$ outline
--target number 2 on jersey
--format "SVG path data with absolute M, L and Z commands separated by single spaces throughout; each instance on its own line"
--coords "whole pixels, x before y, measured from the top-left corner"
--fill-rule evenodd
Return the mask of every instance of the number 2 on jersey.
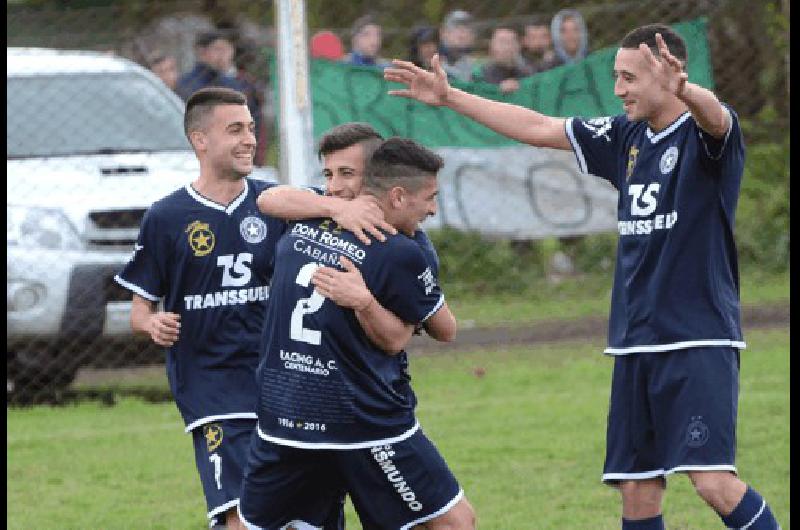
M 292 340 L 308 343 L 314 345 L 321 345 L 321 331 L 303 328 L 303 319 L 305 315 L 313 313 L 319 310 L 326 299 L 314 289 L 310 297 L 299 299 L 292 313 L 290 325 L 290 336 Z M 299 271 L 296 279 L 296 283 L 304 287 L 309 287 L 313 273 L 321 264 L 313 262 L 305 264 Z

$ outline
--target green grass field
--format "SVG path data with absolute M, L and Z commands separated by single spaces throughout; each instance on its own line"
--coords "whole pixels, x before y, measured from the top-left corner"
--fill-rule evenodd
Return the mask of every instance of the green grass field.
M 601 340 L 412 358 L 412 374 L 420 403 L 418 415 L 425 431 L 445 456 L 477 511 L 480 529 L 618 529 L 618 493 L 600 483 L 604 449 L 604 432 L 612 361 L 598 353 L 605 343 Z M 190 437 L 182 432 L 182 424 L 173 403 L 149 404 L 134 398 L 122 398 L 114 408 L 94 403 L 7 410 L 7 527 L 14 529 L 206 529 L 204 501 L 195 469 Z M 789 529 L 789 329 L 747 331 L 748 350 L 743 351 L 737 463 L 742 478 L 754 485 L 769 501 L 784 530 Z M 670 477 L 664 508 L 669 529 L 721 529 L 720 521 L 692 491 L 685 476 Z M 360 528 L 354 513 L 348 505 L 348 529 Z M 477 378 L 474 368 L 482 367 L 486 374 Z

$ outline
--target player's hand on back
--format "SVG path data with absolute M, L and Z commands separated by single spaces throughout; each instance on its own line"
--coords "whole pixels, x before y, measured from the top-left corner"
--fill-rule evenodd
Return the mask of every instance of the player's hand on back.
M 148 331 L 152 340 L 157 344 L 161 346 L 168 347 L 172 346 L 177 340 L 179 336 L 180 326 L 180 315 L 169 312 L 156 312 L 151 315 L 149 322 Z
M 318 292 L 338 305 L 356 310 L 366 309 L 375 299 L 367 287 L 360 272 L 350 260 L 341 255 L 340 262 L 345 271 L 340 271 L 330 267 L 318 267 L 312 276 L 311 280 Z
M 333 218 L 337 225 L 352 232 L 362 242 L 368 246 L 371 242 L 370 235 L 380 241 L 385 241 L 386 237 L 383 231 L 393 234 L 397 233 L 396 229 L 385 220 L 384 215 L 375 197 L 370 195 L 361 195 L 349 201 L 342 201 L 338 212 Z
M 384 78 L 388 81 L 404 84 L 407 88 L 388 91 L 389 95 L 399 96 L 418 100 L 429 105 L 440 106 L 446 103 L 450 87 L 446 74 L 440 63 L 439 55 L 435 54 L 431 61 L 431 71 L 425 70 L 408 61 L 394 59 L 391 67 L 384 69 Z

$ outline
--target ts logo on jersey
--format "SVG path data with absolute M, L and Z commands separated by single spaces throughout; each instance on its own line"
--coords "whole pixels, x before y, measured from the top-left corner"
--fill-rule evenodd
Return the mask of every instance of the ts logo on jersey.
M 195 221 L 188 225 L 185 231 L 188 233 L 188 241 L 196 257 L 201 257 L 207 255 L 213 250 L 215 242 L 215 237 L 208 224 L 200 221 Z
M 223 439 L 223 430 L 219 424 L 213 423 L 215 424 L 208 424 L 204 426 L 204 436 L 206 441 L 208 453 L 215 451 L 221 444 Z
M 630 184 L 628 188 L 628 193 L 632 196 L 631 205 L 631 215 L 644 217 L 652 214 L 655 210 L 657 206 L 657 201 L 656 197 L 660 189 L 660 184 L 655 182 L 649 184 L 645 190 L 645 185 L 639 184 Z

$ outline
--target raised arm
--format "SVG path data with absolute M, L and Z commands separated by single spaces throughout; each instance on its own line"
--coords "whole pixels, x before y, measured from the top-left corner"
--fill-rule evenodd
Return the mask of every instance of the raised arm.
M 332 218 L 341 227 L 351 231 L 365 244 L 372 243 L 367 233 L 379 241 L 385 241 L 385 236 L 381 230 L 394 234 L 397 230 L 385 221 L 383 213 L 374 197 L 367 195 L 359 196 L 351 200 L 328 196 L 323 196 L 308 190 L 282 185 L 273 187 L 261 192 L 257 200 L 257 205 L 262 213 L 286 220 L 308 219 L 321 217 Z
M 564 119 L 551 117 L 523 107 L 476 96 L 450 86 L 437 54 L 432 57 L 432 71 L 427 71 L 407 61 L 393 60 L 393 67 L 384 70 L 384 76 L 386 80 L 406 85 L 405 89 L 391 90 L 388 94 L 414 99 L 433 106 L 445 106 L 482 124 L 500 134 L 532 146 L 571 150 L 571 145 L 566 134 Z
M 666 89 L 677 96 L 687 107 L 700 128 L 715 138 L 721 138 L 726 135 L 730 127 L 730 114 L 711 91 L 688 81 L 688 76 L 681 62 L 671 54 L 661 34 L 656 34 L 656 43 L 659 49 L 660 60 L 655 56 L 647 45 L 643 43 L 639 46 L 654 73 Z

